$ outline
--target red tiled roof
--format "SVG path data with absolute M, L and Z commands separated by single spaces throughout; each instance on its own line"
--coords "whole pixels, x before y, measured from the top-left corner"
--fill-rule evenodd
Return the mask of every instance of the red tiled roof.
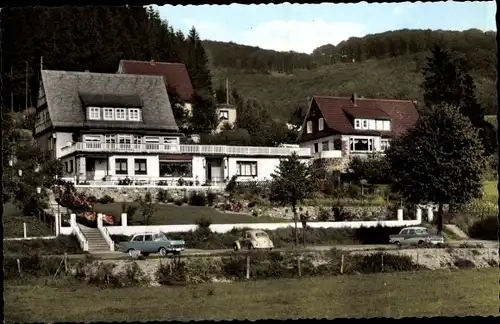
M 390 117 L 391 121 L 391 132 L 379 132 L 383 134 L 389 134 L 400 135 L 413 126 L 418 119 L 419 115 L 415 105 L 412 101 L 406 100 L 376 99 L 356 99 L 355 104 L 348 98 L 321 96 L 314 96 L 313 98 L 320 110 L 326 122 L 330 128 L 344 134 L 356 132 L 347 114 L 353 117 L 375 117 L 385 118 Z
M 121 60 L 120 65 L 122 68 L 122 72 L 128 74 L 151 75 L 156 75 L 163 76 L 166 82 L 166 85 L 172 87 L 182 99 L 187 102 L 191 102 L 193 97 L 194 91 L 186 66 L 182 63 L 171 63 L 148 61 L 143 61 Z

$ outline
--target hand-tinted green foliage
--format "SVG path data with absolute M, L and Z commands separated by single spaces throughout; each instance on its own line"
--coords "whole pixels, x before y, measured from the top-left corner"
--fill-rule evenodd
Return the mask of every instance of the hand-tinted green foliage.
M 484 151 L 476 131 L 469 120 L 459 112 L 458 108 L 446 105 L 438 105 L 433 108 L 429 115 L 423 116 L 408 133 L 393 142 L 386 155 L 391 171 L 392 188 L 397 192 L 401 193 L 408 202 L 415 203 L 433 202 L 438 204 L 463 203 L 481 195 L 482 183 L 482 174 L 485 167 Z M 438 222 L 438 229 L 442 228 L 442 222 Z
M 389 170 L 387 165 L 387 161 L 384 157 L 377 154 L 370 154 L 365 158 L 355 157 L 350 161 L 347 174 L 343 175 L 343 179 L 348 180 L 360 181 L 365 180 L 370 184 L 382 184 L 387 183 Z

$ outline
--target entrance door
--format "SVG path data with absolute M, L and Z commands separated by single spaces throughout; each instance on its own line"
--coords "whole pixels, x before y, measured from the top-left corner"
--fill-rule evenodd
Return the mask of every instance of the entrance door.
M 207 161 L 206 166 L 207 173 L 206 176 L 207 180 L 210 181 L 212 180 L 212 164 L 208 162 Z

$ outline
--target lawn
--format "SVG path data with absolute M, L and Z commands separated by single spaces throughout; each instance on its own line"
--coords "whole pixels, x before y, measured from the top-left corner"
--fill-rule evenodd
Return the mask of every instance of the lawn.
M 70 284 L 59 281 L 46 285 L 40 281 L 31 284 L 6 282 L 4 291 L 5 317 L 8 321 L 24 322 L 97 321 L 210 320 L 279 318 L 392 317 L 419 316 L 445 316 L 498 315 L 498 269 L 470 270 L 425 271 L 401 273 L 383 273 L 367 275 L 352 275 L 295 279 L 286 279 L 191 286 L 108 289 L 101 289 L 82 284 Z
M 207 217 L 211 219 L 213 224 L 226 224 L 249 223 L 269 223 L 284 222 L 285 220 L 276 218 L 266 217 L 258 217 L 242 214 L 227 213 L 221 212 L 211 207 L 199 206 L 187 206 L 189 205 L 178 206 L 170 204 L 158 204 L 157 209 L 152 219 L 152 225 L 173 225 L 196 224 L 196 221 L 202 217 Z M 96 212 L 111 214 L 119 218 L 122 212 L 122 203 L 113 203 L 109 204 L 97 204 L 95 208 Z M 142 219 L 139 209 L 135 214 L 132 220 L 127 220 L 130 225 L 139 223 Z M 132 204 L 127 202 L 127 205 Z
M 498 203 L 498 196 L 497 181 L 484 181 L 484 195 L 483 199 L 484 199 L 489 202 L 496 204 Z

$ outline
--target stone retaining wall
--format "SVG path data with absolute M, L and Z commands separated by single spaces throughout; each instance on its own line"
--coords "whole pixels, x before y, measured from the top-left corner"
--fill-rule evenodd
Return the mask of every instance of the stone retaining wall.
M 90 187 L 78 186 L 77 191 L 85 194 L 95 196 L 98 200 L 106 195 L 109 196 L 118 202 L 134 202 L 138 197 L 142 197 L 149 191 L 155 199 L 160 190 L 166 190 L 171 197 L 175 198 L 182 198 L 195 191 L 203 191 L 205 192 L 210 191 L 214 192 L 221 191 L 213 188 L 193 187 L 188 187 L 168 189 L 152 187 L 127 187 L 129 186 L 107 188 L 107 187 Z
M 354 219 L 361 220 L 382 220 L 390 218 L 396 218 L 396 215 L 390 215 L 387 206 L 345 206 L 342 211 L 349 213 Z M 292 208 L 280 207 L 263 208 L 257 207 L 250 212 L 256 212 L 260 215 L 289 219 L 293 219 L 293 213 L 291 209 Z M 308 212 L 311 219 L 317 219 L 320 211 L 320 207 L 312 206 L 302 206 L 298 213 L 304 213 Z M 324 207 L 328 212 L 333 215 L 330 208 Z

